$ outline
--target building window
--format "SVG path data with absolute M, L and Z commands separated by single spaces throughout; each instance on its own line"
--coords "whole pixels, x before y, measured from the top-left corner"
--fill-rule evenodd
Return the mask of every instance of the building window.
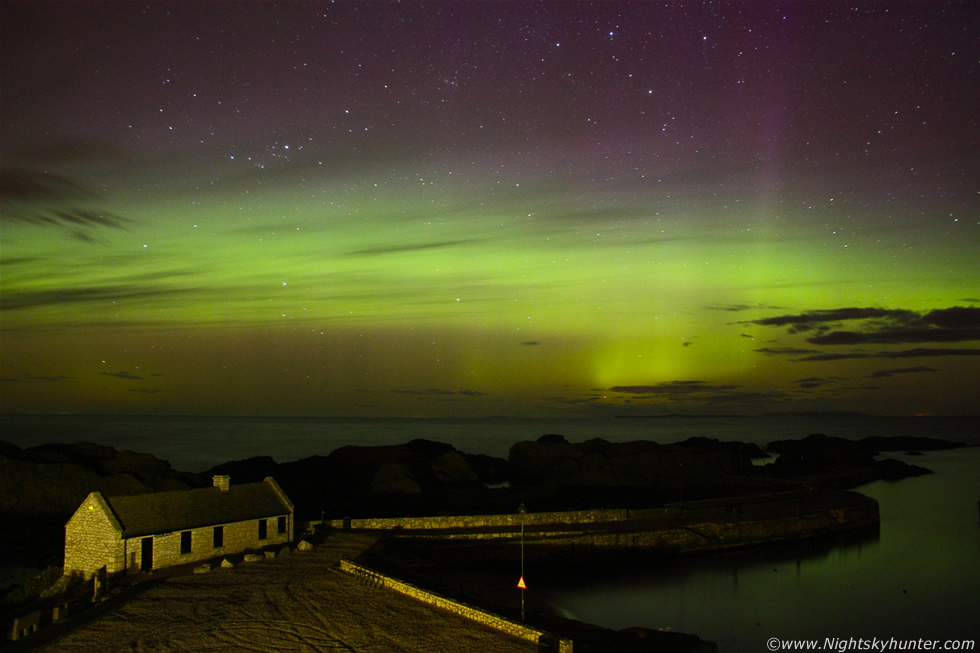
M 180 550 L 181 554 L 187 554 L 191 553 L 192 549 L 192 535 L 191 531 L 182 531 L 181 534 L 181 546 Z
M 267 538 L 267 520 L 262 519 L 258 521 L 258 539 L 263 540 Z
M 285 534 L 287 531 L 287 516 L 279 516 L 277 526 L 279 534 Z
M 213 548 L 219 548 L 223 546 L 223 526 L 215 526 L 213 529 Z

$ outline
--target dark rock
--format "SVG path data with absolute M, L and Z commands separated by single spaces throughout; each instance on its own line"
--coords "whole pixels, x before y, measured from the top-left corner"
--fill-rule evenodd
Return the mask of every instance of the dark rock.
M 768 450 L 781 454 L 772 466 L 778 470 L 793 473 L 809 473 L 838 470 L 872 465 L 877 452 L 873 447 L 865 443 L 819 434 L 812 434 L 800 440 L 784 440 L 772 442 L 768 446 Z
M 899 480 L 909 477 L 913 477 L 931 474 L 932 470 L 916 465 L 909 464 L 895 459 L 883 459 L 875 462 L 875 468 L 878 472 L 880 479 L 893 481 Z
M 102 461 L 114 458 L 119 453 L 114 448 L 87 442 L 80 442 L 75 444 L 52 443 L 40 445 L 22 450 L 20 458 L 26 460 L 31 460 L 41 462 L 71 462 L 95 468 Z
M 467 461 L 478 477 L 481 482 L 487 484 L 500 484 L 510 479 L 510 471 L 507 459 L 498 458 L 483 454 L 464 454 Z
M 613 443 L 600 439 L 595 439 L 579 444 L 570 444 L 562 439 L 556 439 L 518 442 L 509 451 L 509 461 L 513 483 L 521 485 L 611 487 L 681 487 L 701 484 L 736 471 L 739 462 L 726 452 L 705 451 L 644 441 Z
M 893 480 L 930 473 L 927 469 L 892 459 L 876 460 L 878 452 L 868 439 L 857 441 L 817 434 L 812 434 L 801 440 L 787 440 L 770 443 L 768 449 L 781 454 L 766 471 L 782 478 L 808 477 L 808 482 L 819 485 L 830 485 L 838 487 L 853 487 L 879 479 Z
M 232 483 L 245 483 L 260 482 L 266 477 L 271 476 L 276 477 L 279 465 L 274 459 L 268 456 L 258 456 L 245 459 L 223 463 L 212 468 L 204 473 L 209 482 L 213 475 L 230 475 Z
M 66 462 L 42 462 L 27 460 L 14 460 L 0 457 L 0 512 L 70 516 L 90 492 L 99 491 L 109 496 L 149 492 L 154 489 L 129 474 L 118 474 L 104 476 L 84 466 Z
M 116 457 L 118 452 L 114 448 L 107 446 L 84 441 L 68 446 L 75 459 L 106 460 Z
M 567 439 L 563 435 L 557 434 L 544 434 L 536 441 L 543 444 L 568 444 Z
M 414 439 L 403 445 L 394 448 L 402 448 L 414 454 L 429 460 L 435 459 L 450 451 L 455 451 L 455 449 L 451 444 L 424 439 Z
M 11 442 L 0 440 L 0 456 L 8 458 L 19 458 L 22 451 L 21 447 Z
M 423 492 L 422 488 L 414 478 L 412 472 L 406 465 L 391 461 L 383 463 L 372 479 L 370 486 L 370 492 L 378 494 L 419 494 Z
M 900 451 L 907 450 L 926 451 L 945 450 L 966 447 L 964 443 L 943 440 L 937 438 L 913 436 L 872 436 L 861 439 L 861 442 L 879 452 L 890 451 Z
M 123 450 L 118 452 L 114 457 L 102 460 L 99 466 L 104 473 L 113 474 L 123 472 L 130 472 L 142 474 L 150 474 L 171 471 L 171 466 L 169 462 L 160 459 L 152 455 Z
M 483 484 L 467 458 L 449 444 L 419 439 L 400 445 L 368 447 L 360 446 L 344 446 L 325 456 L 315 456 L 279 465 L 275 474 L 276 480 L 296 504 L 300 517 L 317 518 L 323 513 L 333 516 L 395 516 L 419 510 L 436 510 L 443 495 L 484 488 Z
M 697 436 L 675 443 L 674 446 L 707 451 L 721 451 L 751 459 L 763 459 L 771 457 L 756 444 L 733 441 L 721 441 L 717 439 Z
M 431 462 L 432 470 L 438 480 L 443 483 L 454 485 L 476 484 L 481 480 L 464 456 L 454 449 L 444 453 Z

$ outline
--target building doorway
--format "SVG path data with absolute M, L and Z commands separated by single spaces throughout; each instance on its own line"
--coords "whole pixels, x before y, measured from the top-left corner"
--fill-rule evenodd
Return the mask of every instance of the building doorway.
M 152 571 L 153 567 L 153 537 L 144 537 L 141 542 L 141 571 L 146 572 Z

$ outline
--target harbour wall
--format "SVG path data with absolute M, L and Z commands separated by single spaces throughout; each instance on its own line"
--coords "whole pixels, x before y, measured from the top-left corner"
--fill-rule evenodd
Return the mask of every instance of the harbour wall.
M 336 529 L 379 530 L 411 538 L 465 541 L 496 540 L 519 540 L 522 530 L 525 541 L 554 549 L 601 550 L 651 549 L 667 552 L 693 552 L 719 550 L 757 544 L 807 538 L 837 532 L 873 527 L 879 523 L 878 503 L 853 491 L 800 490 L 762 495 L 669 504 L 659 508 L 637 510 L 615 509 L 528 513 L 330 520 L 323 524 Z
M 556 638 L 549 633 L 532 628 L 522 623 L 515 622 L 489 612 L 420 588 L 393 577 L 378 572 L 348 560 L 340 560 L 340 570 L 357 577 L 377 586 L 392 590 L 445 611 L 455 614 L 516 638 L 539 645 L 550 643 L 553 650 L 563 653 L 573 653 L 573 643 L 570 639 Z

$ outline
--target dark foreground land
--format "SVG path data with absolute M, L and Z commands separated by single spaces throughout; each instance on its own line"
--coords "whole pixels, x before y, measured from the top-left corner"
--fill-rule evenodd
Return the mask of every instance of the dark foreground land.
M 844 517 L 839 490 L 880 478 L 895 479 L 930 471 L 879 457 L 880 451 L 950 448 L 964 445 L 927 439 L 854 442 L 820 435 L 769 444 L 780 455 L 774 464 L 759 466 L 752 461 L 768 455 L 753 445 L 699 438 L 668 445 L 639 441 L 615 444 L 600 439 L 573 445 L 557 434 L 513 445 L 508 460 L 465 454 L 446 444 L 422 440 L 391 447 L 344 447 L 331 454 L 280 464 L 268 457 L 231 462 L 199 475 L 180 472 L 155 457 L 91 444 L 51 445 L 24 449 L 0 441 L 0 515 L 32 527 L 0 531 L 7 564 L 60 567 L 64 523 L 88 493 L 97 490 L 111 496 L 209 486 L 211 473 L 231 474 L 233 482 L 249 482 L 273 475 L 297 505 L 298 522 L 353 518 L 513 513 L 519 503 L 530 512 L 615 508 L 642 510 L 744 499 L 758 507 L 757 496 L 808 496 L 807 502 L 827 500 L 834 504 L 816 513 L 836 515 L 843 530 L 867 525 L 869 519 Z M 325 530 L 317 550 L 206 573 L 143 577 L 102 604 L 81 611 L 8 649 L 21 650 L 42 645 L 48 650 L 186 650 L 519 651 L 536 647 L 391 592 L 365 585 L 333 568 L 342 556 L 376 562 L 437 591 L 445 567 L 461 557 L 481 563 L 467 577 L 486 573 L 484 587 L 501 587 L 454 597 L 512 617 L 513 583 L 494 572 L 500 547 L 472 543 L 465 547 L 440 537 L 408 538 L 405 547 L 370 534 Z M 548 558 L 573 552 L 576 564 L 589 564 L 575 551 L 599 549 L 604 557 L 628 538 L 652 554 L 677 539 L 682 549 L 702 551 L 826 533 L 825 525 L 801 529 L 800 512 L 788 518 L 767 502 L 760 520 L 740 511 L 692 529 L 691 524 L 609 524 L 574 532 L 548 533 Z M 713 646 L 693 636 L 638 629 L 618 633 L 555 617 L 544 602 L 531 598 L 527 622 L 575 641 L 575 651 L 705 651 Z M 29 595 L 12 600 L 7 596 L 1 616 L 32 609 Z M 877 511 L 859 507 L 876 521 Z
M 472 651 L 529 652 L 538 648 L 395 593 L 367 585 L 333 568 L 342 557 L 354 557 L 375 541 L 370 536 L 339 532 L 328 537 L 312 551 L 292 554 L 228 569 L 218 568 L 207 574 L 185 574 L 147 580 L 123 591 L 102 604 L 70 616 L 66 623 L 49 627 L 11 646 L 7 650 L 79 651 L 363 651 L 367 652 Z

